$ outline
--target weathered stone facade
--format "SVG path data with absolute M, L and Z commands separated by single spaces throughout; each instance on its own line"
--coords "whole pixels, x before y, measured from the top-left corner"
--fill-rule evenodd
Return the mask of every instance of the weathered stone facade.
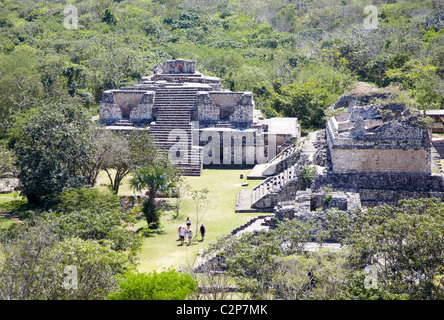
M 340 99 L 341 104 L 336 104 L 331 108 L 347 107 L 347 111 L 330 118 L 326 125 L 326 129 L 319 133 L 318 160 L 325 169 L 319 170 L 312 187 L 317 190 L 327 185 L 332 186 L 335 190 L 354 191 L 359 192 L 362 203 L 368 206 L 384 203 L 395 203 L 401 199 L 431 197 L 444 197 L 444 186 L 443 173 L 440 164 L 440 157 L 433 146 L 430 127 L 421 112 L 409 110 L 405 105 L 391 103 L 365 106 L 365 101 L 371 101 L 371 95 L 365 95 L 364 102 L 356 103 L 360 97 L 353 96 L 346 99 Z M 343 101 L 349 101 L 351 105 L 346 105 Z
M 309 188 L 315 193 L 319 193 L 327 187 L 334 192 L 340 192 L 358 194 L 362 205 L 371 206 L 387 203 L 395 203 L 402 199 L 432 197 L 444 198 L 444 177 L 440 162 L 441 157 L 432 144 L 430 125 L 421 112 L 409 110 L 405 105 L 394 103 L 371 104 L 376 98 L 381 99 L 388 98 L 387 94 L 375 92 L 371 94 L 342 96 L 331 109 L 345 108 L 327 121 L 325 129 L 309 135 L 308 138 L 292 146 L 288 146 L 262 169 L 262 175 L 271 175 L 251 191 L 241 191 L 238 197 L 245 202 L 250 201 L 251 211 L 263 211 L 278 210 L 285 216 L 283 206 L 287 208 L 289 203 L 293 206 L 299 192 Z M 313 167 L 313 177 L 310 187 L 305 183 L 303 169 Z M 290 212 L 303 211 L 300 207 L 296 209 L 292 208 Z M 242 211 L 248 211 L 248 205 L 242 205 Z
M 255 116 L 256 112 L 252 92 L 234 92 L 224 89 L 220 78 L 204 76 L 195 70 L 195 62 L 191 60 L 166 60 L 155 68 L 155 74 L 144 78 L 136 85 L 119 89 L 104 91 L 100 107 L 100 121 L 106 125 L 108 129 L 119 130 L 131 130 L 137 127 L 147 126 L 157 146 L 168 151 L 173 162 L 180 164 L 185 174 L 199 175 L 203 165 L 230 166 L 252 166 L 257 163 L 266 163 L 269 155 L 274 158 L 276 151 L 287 139 L 300 137 L 300 128 L 297 124 L 297 119 L 293 118 L 295 125 L 288 128 L 286 132 L 277 133 L 269 129 L 269 123 L 263 123 Z M 180 134 L 180 142 L 176 141 Z
M 108 90 L 103 93 L 101 103 L 100 101 L 99 115 L 101 120 L 105 123 L 112 123 L 121 120 L 127 119 L 136 122 L 150 122 L 153 118 L 154 91 L 130 90 Z
M 275 208 L 275 217 L 278 219 L 292 219 L 297 218 L 301 220 L 306 220 L 311 219 L 313 215 L 318 217 L 322 217 L 326 211 L 334 208 L 338 210 L 350 212 L 361 209 L 361 203 L 359 193 L 353 192 L 321 192 L 301 191 L 297 191 L 294 200 L 279 203 Z
M 354 173 L 387 172 L 410 173 L 422 173 L 427 174 L 431 173 L 431 142 L 428 127 L 421 122 L 422 115 L 411 115 L 410 111 L 397 104 L 395 114 L 391 105 L 385 105 L 378 108 L 372 105 L 368 108 L 351 106 L 347 112 L 335 116 L 328 120 L 326 127 L 327 141 L 333 166 L 332 171 L 336 173 Z M 392 115 L 388 121 L 383 121 L 383 116 L 389 113 Z

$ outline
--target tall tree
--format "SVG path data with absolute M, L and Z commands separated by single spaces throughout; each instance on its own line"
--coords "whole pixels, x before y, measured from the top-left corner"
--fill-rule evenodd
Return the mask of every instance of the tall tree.
M 40 205 L 46 204 L 66 188 L 79 187 L 85 184 L 87 180 L 85 170 L 90 164 L 97 147 L 91 142 L 92 123 L 88 114 L 75 106 L 69 105 L 43 105 L 42 107 L 31 110 L 24 118 L 18 121 L 14 129 L 15 142 L 14 151 L 16 158 L 15 164 L 19 172 L 18 177 L 21 183 L 21 194 L 27 197 L 29 203 Z
M 197 232 L 199 224 L 202 220 L 204 216 L 207 212 L 209 208 L 210 204 L 210 200 L 208 197 L 209 190 L 206 188 L 202 188 L 204 189 L 196 190 L 192 190 L 191 192 L 191 196 L 193 200 L 195 206 L 196 220 L 195 237 L 197 237 L 198 232 Z
M 147 190 L 148 198 L 143 205 L 143 210 L 149 227 L 157 228 L 159 224 L 159 216 L 156 204 L 156 197 L 162 192 L 168 192 L 174 185 L 165 168 L 154 166 L 155 167 L 143 168 L 137 171 L 134 177 L 130 180 L 131 187 L 138 191 Z

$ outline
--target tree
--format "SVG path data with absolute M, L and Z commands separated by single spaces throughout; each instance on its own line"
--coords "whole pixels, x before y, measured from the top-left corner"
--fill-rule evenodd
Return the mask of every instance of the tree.
M 111 190 L 118 195 L 120 185 L 123 179 L 131 173 L 135 173 L 140 169 L 153 166 L 157 166 L 165 168 L 165 174 L 173 181 L 179 178 L 179 171 L 169 160 L 166 153 L 161 152 L 157 150 L 151 137 L 146 130 L 141 131 L 136 130 L 129 133 L 111 132 L 102 133 L 99 143 L 99 152 L 96 157 L 101 160 L 100 168 L 104 170 L 107 174 L 110 182 Z
M 179 273 L 172 269 L 160 272 L 140 273 L 129 272 L 120 277 L 119 290 L 108 295 L 107 299 L 112 300 L 184 300 L 192 294 L 197 292 L 198 290 L 197 284 L 189 274 L 185 273 Z
M 59 219 L 60 229 L 63 233 L 64 237 L 79 238 L 83 240 L 93 240 L 99 243 L 107 242 L 113 250 L 126 253 L 129 260 L 133 261 L 137 255 L 141 247 L 141 237 L 128 228 L 136 223 L 133 213 L 123 211 L 121 205 L 119 196 L 106 192 L 100 192 L 99 190 L 91 188 L 83 188 L 79 189 L 66 189 L 58 199 L 59 203 L 54 207 L 55 213 Z
M 401 200 L 397 205 L 384 205 L 348 215 L 337 211 L 331 211 L 327 216 L 327 228 L 332 236 L 339 240 L 345 245 L 349 246 L 351 254 L 348 260 L 354 270 L 359 271 L 370 265 L 376 266 L 378 272 L 378 286 L 389 294 L 397 294 L 405 296 L 411 299 L 442 299 L 444 295 L 443 287 L 439 284 L 443 273 L 442 266 L 444 262 L 444 240 L 442 236 L 444 229 L 444 205 L 440 199 L 430 198 L 426 199 Z
M 58 203 L 54 209 L 58 212 L 66 214 L 76 211 L 87 210 L 96 213 L 103 211 L 104 212 L 120 211 L 122 208 L 119 196 L 105 191 L 100 191 L 94 188 L 84 187 L 79 189 L 73 188 L 64 190 L 58 199 Z
M 156 197 L 162 192 L 168 192 L 174 185 L 171 179 L 168 175 L 166 169 L 162 167 L 155 166 L 138 170 L 130 181 L 131 187 L 140 192 L 147 189 L 148 198 L 144 201 L 142 210 L 147 220 L 148 227 L 156 229 L 159 225 L 159 214 L 156 205 Z
M 79 187 L 86 185 L 88 168 L 96 151 L 96 147 L 91 141 L 92 123 L 88 114 L 76 106 L 70 105 L 43 105 L 42 107 L 34 109 L 27 114 L 24 119 L 17 121 L 13 131 L 16 141 L 13 149 L 16 157 L 15 164 L 18 170 L 18 177 L 21 183 L 21 194 L 27 197 L 29 204 L 44 205 L 49 203 L 66 188 Z
M 10 116 L 30 109 L 37 106 L 39 99 L 43 93 L 43 89 L 39 79 L 39 75 L 36 64 L 36 57 L 39 53 L 33 48 L 27 45 L 21 45 L 16 47 L 14 51 L 8 55 L 0 54 L 0 121 L 2 125 L 0 133 L 2 136 L 5 134 L 4 130 L 10 126 L 9 120 Z
M 196 220 L 195 237 L 197 237 L 198 232 L 197 232 L 199 224 L 202 220 L 204 216 L 207 212 L 209 208 L 210 202 L 209 198 L 208 200 L 208 195 L 209 191 L 206 187 L 202 189 L 198 190 L 192 190 L 191 192 L 191 196 L 193 200 L 195 206 Z
M 8 150 L 7 145 L 5 142 L 0 140 L 0 178 L 1 178 L 3 174 L 16 171 L 15 170 L 14 165 L 14 155 L 12 151 Z
M 301 170 L 302 177 L 306 188 L 310 188 L 312 184 L 314 178 L 316 174 L 316 166 L 304 165 Z
M 113 242 L 108 240 L 101 241 L 68 236 L 61 227 L 60 218 L 53 214 L 45 214 L 45 215 L 33 217 L 22 224 L 15 224 L 13 228 L 7 229 L 0 229 L 0 247 L 2 259 L 0 261 L 0 298 L 8 300 L 40 300 L 79 299 L 91 300 L 104 299 L 106 295 L 116 290 L 117 284 L 115 277 L 131 269 L 134 265 L 128 258 L 128 254 L 124 251 L 117 251 L 113 249 Z
M 190 186 L 185 182 L 181 179 L 177 181 L 173 190 L 173 194 L 175 198 L 175 209 L 174 207 L 175 214 L 174 218 L 178 217 L 180 213 L 180 207 L 184 198 L 185 197 L 186 197 L 190 190 Z

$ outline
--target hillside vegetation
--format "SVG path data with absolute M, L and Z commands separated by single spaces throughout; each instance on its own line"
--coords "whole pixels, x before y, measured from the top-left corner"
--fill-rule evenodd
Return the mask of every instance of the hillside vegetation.
M 219 238 L 251 218 L 254 214 L 234 214 L 235 195 L 242 182 L 239 170 L 207 170 L 203 176 L 184 179 L 163 153 L 157 151 L 148 131 L 133 131 L 127 135 L 99 128 L 90 119 L 97 114 L 103 91 L 137 83 L 141 77 L 152 74 L 154 65 L 167 59 L 193 59 L 202 74 L 220 77 L 228 90 L 253 92 L 256 105 L 266 116 L 297 117 L 305 132 L 323 127 L 328 113 L 326 109 L 345 93 L 361 94 L 381 88 L 394 94 L 392 101 L 406 103 L 411 108 L 440 109 L 444 104 L 444 3 L 440 0 L 383 1 L 341 0 L 130 0 L 126 1 L 96 0 L 70 1 L 0 0 L 0 177 L 14 175 L 20 180 L 20 191 L 2 196 L 0 210 L 0 299 L 91 299 L 183 299 L 187 297 L 204 298 L 196 288 L 217 283 L 235 284 L 250 299 L 443 299 L 444 203 L 436 199 L 408 200 L 393 206 L 382 206 L 347 217 L 335 211 L 329 213 L 326 227 L 317 234 L 318 226 L 292 221 L 278 224 L 277 229 L 267 234 L 246 235 L 241 238 Z M 212 272 L 192 278 L 174 270 L 149 274 L 135 273 L 194 260 L 197 251 L 216 239 L 211 248 L 225 248 L 228 278 Z M 210 212 L 204 217 L 208 233 L 205 241 L 194 238 L 187 248 L 177 245 L 177 224 L 189 215 L 197 225 L 204 206 L 196 198 L 201 199 Z M 336 239 L 351 251 L 306 253 L 299 244 L 312 240 L 315 235 L 317 240 Z M 391 266 L 381 270 L 377 288 L 367 288 L 363 269 L 382 257 Z M 148 197 L 121 196 L 124 190 L 149 191 Z M 177 198 L 158 200 L 173 191 Z M 216 199 L 206 198 L 209 191 Z
M 151 74 L 153 66 L 165 59 L 183 58 L 196 60 L 198 70 L 205 74 L 221 77 L 227 89 L 252 91 L 258 107 L 267 115 L 298 116 L 305 130 L 323 126 L 324 109 L 333 103 L 355 81 L 369 82 L 381 87 L 395 85 L 401 87 L 403 101 L 424 108 L 442 108 L 444 100 L 444 41 L 443 20 L 444 4 L 440 0 L 417 1 L 372 1 L 377 12 L 365 10 L 369 2 L 358 0 L 301 0 L 293 1 L 281 0 L 267 1 L 189 0 L 67 1 L 1 0 L 0 6 L 0 135 L 4 138 L 16 115 L 48 101 L 80 105 L 96 114 L 103 91 L 135 83 L 143 76 Z M 369 23 L 376 28 L 366 28 L 364 23 Z M 76 23 L 77 28 L 69 29 Z

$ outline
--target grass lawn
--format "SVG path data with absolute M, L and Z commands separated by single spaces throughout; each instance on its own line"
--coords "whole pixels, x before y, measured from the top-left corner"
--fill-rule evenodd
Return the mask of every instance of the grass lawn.
M 4 216 L 3 213 L 13 211 L 15 208 L 20 206 L 24 202 L 17 191 L 15 191 L 11 193 L 0 194 L 0 228 L 6 228 L 10 226 L 10 225 L 14 223 L 14 220 L 10 219 L 8 215 Z
M 169 206 L 164 206 L 160 228 L 144 239 L 142 251 L 139 256 L 139 271 L 146 272 L 168 268 L 180 269 L 192 266 L 199 250 L 207 246 L 211 242 L 215 242 L 219 238 L 226 235 L 235 228 L 246 223 L 251 219 L 259 215 L 255 213 L 235 213 L 235 209 L 238 191 L 242 189 L 251 189 L 262 181 L 260 180 L 246 180 L 247 175 L 251 169 L 204 169 L 200 177 L 183 177 L 193 190 L 205 188 L 209 190 L 208 197 L 211 202 L 210 208 L 201 221 L 206 227 L 206 239 L 201 243 L 200 233 L 195 231 L 196 223 L 194 204 L 190 195 L 186 196 L 180 205 L 180 214 L 176 217 L 173 208 L 176 199 L 166 199 L 162 200 Z M 184 226 L 187 216 L 191 218 L 193 234 L 198 236 L 193 239 L 191 247 L 186 245 L 181 246 L 178 240 L 178 228 L 180 224 Z M 0 194 L 0 208 L 7 212 L 11 212 L 26 201 L 15 192 L 10 194 Z M 119 190 L 119 195 L 134 195 L 133 191 L 129 186 L 130 177 L 125 177 Z M 109 181 L 106 173 L 102 172 L 98 178 L 97 189 L 105 190 Z M 1 218 L 0 227 L 5 227 L 14 222 L 7 218 Z M 142 217 L 134 227 L 137 229 L 146 225 L 146 221 Z M 240 186 L 247 181 L 249 186 Z M 239 178 L 242 173 L 245 179 Z
M 178 229 L 179 225 L 185 226 L 185 220 L 189 216 L 191 220 L 193 233 L 195 236 L 195 211 L 191 197 L 186 197 L 181 204 L 179 217 L 174 218 L 174 211 L 164 211 L 161 220 L 161 227 L 158 233 L 148 236 L 144 241 L 140 259 L 139 271 L 146 272 L 171 267 L 177 269 L 192 266 L 199 250 L 210 243 L 227 234 L 237 227 L 259 215 L 255 213 L 235 213 L 238 189 L 247 188 L 252 188 L 260 182 L 260 180 L 246 180 L 246 176 L 251 169 L 205 169 L 200 177 L 184 177 L 193 190 L 208 188 L 209 192 L 208 196 L 211 200 L 211 206 L 202 221 L 206 228 L 205 240 L 201 243 L 199 231 L 191 246 L 185 245 L 181 246 L 178 240 Z M 250 183 L 247 187 L 239 185 L 246 182 Z M 240 174 L 244 174 L 244 179 L 240 179 Z

